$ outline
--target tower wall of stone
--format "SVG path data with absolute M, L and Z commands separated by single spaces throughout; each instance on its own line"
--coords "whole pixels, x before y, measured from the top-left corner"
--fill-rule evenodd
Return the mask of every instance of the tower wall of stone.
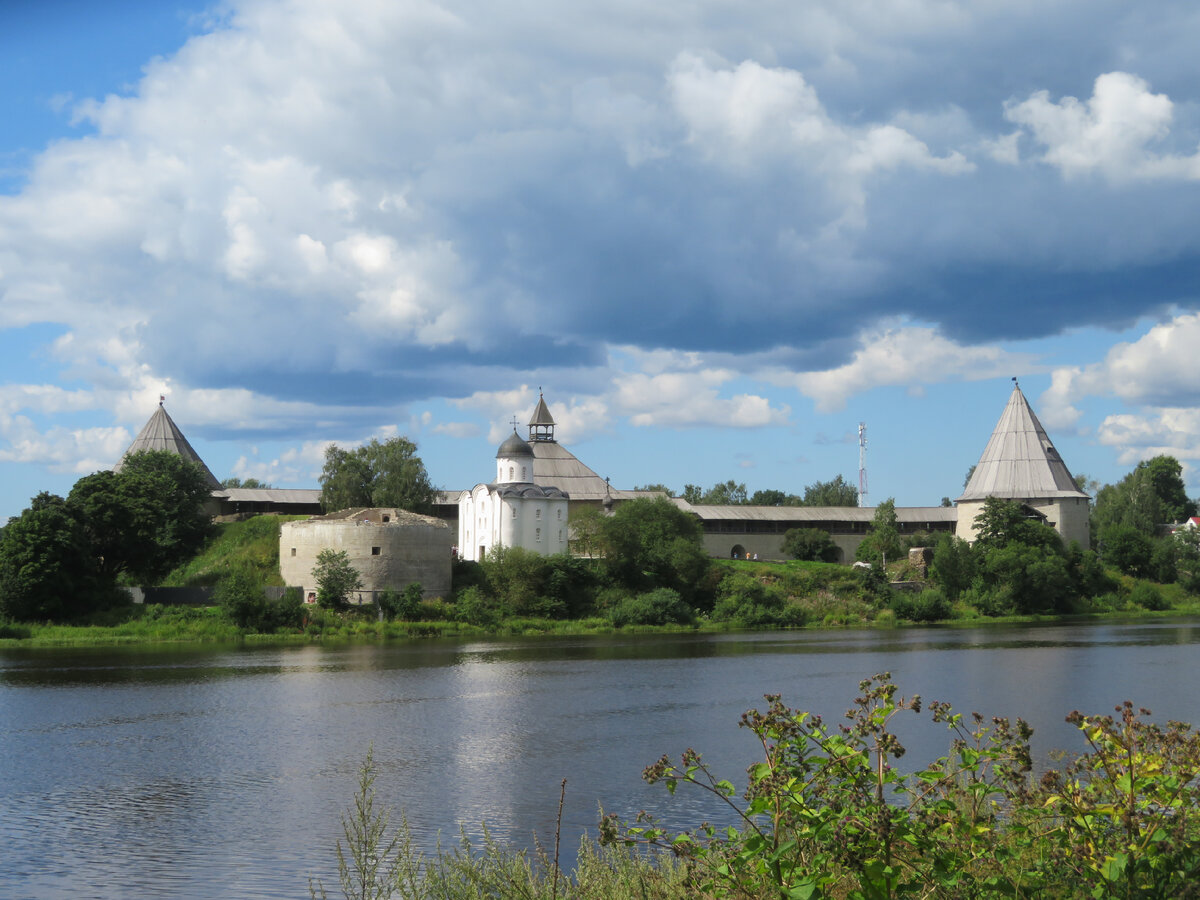
M 429 518 L 419 523 L 397 522 L 382 524 L 366 521 L 316 519 L 285 523 L 281 526 L 280 547 L 280 570 L 285 583 L 290 586 L 301 586 L 306 593 L 316 590 L 316 581 L 312 573 L 321 550 L 344 551 L 363 580 L 363 591 L 400 590 L 412 583 L 420 583 L 425 598 L 450 597 L 451 582 L 453 531 L 444 523 Z

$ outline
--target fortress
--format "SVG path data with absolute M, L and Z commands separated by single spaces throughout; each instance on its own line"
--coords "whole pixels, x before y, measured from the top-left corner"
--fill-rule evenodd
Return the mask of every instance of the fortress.
M 281 568 L 288 584 L 308 585 L 316 553 L 322 548 L 346 549 L 364 577 L 364 590 L 397 589 L 418 580 L 429 596 L 448 592 L 452 546 L 464 559 L 480 559 L 493 547 L 519 546 L 545 555 L 568 551 L 570 513 L 587 506 L 609 511 L 622 502 L 657 493 L 615 489 L 555 439 L 555 421 L 540 394 L 524 439 L 516 431 L 496 450 L 495 479 L 466 490 L 440 492 L 435 519 L 395 510 L 350 510 L 320 516 L 320 489 L 223 489 L 160 404 L 124 455 L 147 449 L 172 451 L 200 465 L 213 489 L 208 511 L 215 517 L 238 517 L 259 513 L 313 515 L 308 521 L 285 524 L 281 547 Z M 1016 383 L 965 490 L 952 507 L 896 507 L 897 526 L 901 534 L 952 532 L 969 542 L 975 535 L 975 518 L 989 496 L 1020 502 L 1028 515 L 1056 529 L 1064 540 L 1089 545 L 1088 496 L 1079 487 Z M 677 497 L 672 502 L 701 520 L 705 550 L 713 557 L 756 555 L 760 559 L 782 559 L 783 536 L 791 528 L 817 528 L 830 533 L 844 563 L 852 560 L 876 512 L 870 507 L 782 507 L 693 505 Z

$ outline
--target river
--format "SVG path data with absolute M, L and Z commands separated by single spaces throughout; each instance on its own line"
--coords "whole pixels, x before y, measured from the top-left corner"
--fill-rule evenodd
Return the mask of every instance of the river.
M 682 788 L 675 798 L 640 781 L 641 769 L 661 756 L 695 746 L 722 776 L 737 780 L 753 757 L 753 738 L 736 724 L 740 713 L 778 691 L 788 704 L 836 718 L 851 704 L 861 678 L 889 670 L 903 693 L 951 702 L 959 711 L 1027 718 L 1035 727 L 1034 756 L 1045 766 L 1053 749 L 1082 750 L 1080 739 L 1062 718 L 1073 709 L 1104 714 L 1125 698 L 1152 710 L 1155 718 L 1200 722 L 1200 692 L 1195 689 L 1200 620 L 1159 620 L 1123 623 L 706 635 L 573 637 L 258 648 L 209 646 L 0 651 L 0 896 L 11 898 L 276 898 L 306 896 L 310 874 L 335 884 L 333 846 L 368 746 L 377 762 L 379 801 L 405 813 L 421 846 L 454 843 L 461 829 L 477 840 L 484 824 L 502 842 L 551 845 L 562 779 L 567 780 L 562 832 L 565 854 L 597 823 L 599 805 L 626 818 L 647 807 L 676 824 L 694 824 L 714 810 Z M 922 716 L 899 727 L 914 766 L 947 751 L 947 734 Z

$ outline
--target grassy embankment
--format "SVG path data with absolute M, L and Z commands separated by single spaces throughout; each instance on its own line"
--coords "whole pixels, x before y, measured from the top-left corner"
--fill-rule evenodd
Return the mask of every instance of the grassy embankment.
M 493 625 L 474 625 L 457 620 L 451 602 L 426 603 L 420 621 L 379 622 L 365 612 L 340 615 L 311 608 L 302 629 L 283 629 L 273 634 L 259 634 L 237 627 L 219 608 L 145 605 L 107 610 L 80 624 L 12 624 L 0 627 L 0 646 L 102 645 L 165 642 L 301 642 L 342 638 L 381 639 L 448 636 L 629 633 L 634 632 L 723 631 L 741 628 L 778 627 L 781 622 L 810 627 L 868 626 L 889 627 L 906 624 L 905 607 L 865 589 L 863 578 L 850 567 L 825 563 L 716 560 L 725 585 L 742 585 L 759 596 L 757 602 L 775 604 L 769 617 L 761 615 L 761 607 L 751 602 L 739 609 L 727 596 L 712 614 L 699 616 L 695 624 L 617 627 L 604 615 L 569 620 L 508 616 Z M 252 570 L 264 585 L 281 585 L 278 564 L 278 530 L 285 517 L 263 516 L 220 525 L 199 555 L 167 576 L 163 586 L 215 585 L 225 573 L 238 568 Z M 1121 575 L 1119 591 L 1080 606 L 1074 613 L 1083 616 L 1153 616 L 1200 613 L 1200 600 L 1176 585 L 1154 585 L 1166 607 L 1153 612 L 1136 606 L 1130 599 L 1141 582 Z M 948 624 L 1045 621 L 1053 616 L 984 617 L 970 605 L 953 604 L 938 621 Z M 888 566 L 891 581 L 914 580 L 915 574 L 905 561 Z

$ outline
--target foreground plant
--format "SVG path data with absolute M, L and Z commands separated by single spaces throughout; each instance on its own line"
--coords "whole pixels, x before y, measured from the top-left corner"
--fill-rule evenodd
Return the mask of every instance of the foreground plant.
M 476 847 L 463 833 L 456 848 L 445 850 L 440 845 L 429 855 L 417 847 L 405 817 L 393 829 L 390 810 L 377 807 L 375 791 L 376 768 L 370 749 L 359 771 L 353 806 L 342 817 L 342 835 L 335 846 L 341 895 L 348 900 L 478 900 L 482 898 L 517 898 L 532 900 L 685 900 L 692 896 L 687 890 L 684 870 L 670 859 L 657 862 L 623 848 L 601 847 L 586 836 L 581 843 L 575 867 L 569 873 L 559 869 L 557 839 L 553 858 L 538 850 L 532 854 L 500 846 L 485 830 L 483 843 Z M 311 900 L 329 900 L 322 881 L 309 879 Z
M 887 674 L 865 681 L 845 724 L 831 730 L 816 716 L 788 708 L 769 694 L 767 711 L 750 710 L 741 720 L 760 740 L 764 758 L 748 768 L 748 787 L 739 802 L 733 784 L 713 776 L 693 749 L 685 752 L 677 764 L 664 757 L 644 772 L 647 782 L 663 782 L 671 794 L 683 783 L 711 793 L 726 805 L 737 824 L 721 828 L 708 824 L 675 834 L 644 814 L 628 826 L 609 816 L 601 824 L 602 842 L 666 848 L 685 861 L 693 889 L 718 898 L 890 898 L 904 895 L 931 898 L 1034 897 L 1149 898 L 1200 897 L 1200 737 L 1186 724 L 1171 721 L 1164 729 L 1145 720 L 1126 702 L 1116 718 L 1069 715 L 1087 740 L 1090 750 L 1035 785 L 1031 782 L 1030 729 L 1022 720 L 964 718 L 945 704 L 929 704 L 932 720 L 950 730 L 951 752 L 911 774 L 902 776 L 893 765 L 905 752 L 890 726 L 897 714 L 922 712 L 920 698 L 900 699 Z
M 996 842 L 994 826 L 1004 797 L 1025 789 L 1030 766 L 1028 725 L 997 719 L 988 727 L 977 716 L 971 729 L 945 705 L 933 704 L 934 721 L 946 724 L 954 735 L 952 753 L 912 776 L 903 776 L 893 765 L 906 752 L 890 728 L 897 714 L 921 712 L 920 697 L 899 698 L 887 674 L 860 683 L 861 694 L 847 715 L 848 723 L 830 730 L 819 716 L 787 708 L 777 695 L 767 695 L 767 711 L 749 710 L 740 722 L 760 739 L 764 759 L 748 768 L 749 784 L 740 804 L 731 782 L 715 778 L 694 750 L 687 750 L 676 765 L 665 756 L 643 773 L 647 782 L 663 782 L 672 794 L 681 782 L 699 787 L 724 801 L 739 824 L 720 828 L 709 824 L 675 835 L 646 818 L 625 828 L 611 816 L 601 823 L 602 842 L 668 848 L 689 862 L 694 887 L 715 897 L 891 897 L 902 894 L 955 896 L 972 884 L 965 895 L 1014 894 L 1018 887 L 996 868 L 1006 855 Z

